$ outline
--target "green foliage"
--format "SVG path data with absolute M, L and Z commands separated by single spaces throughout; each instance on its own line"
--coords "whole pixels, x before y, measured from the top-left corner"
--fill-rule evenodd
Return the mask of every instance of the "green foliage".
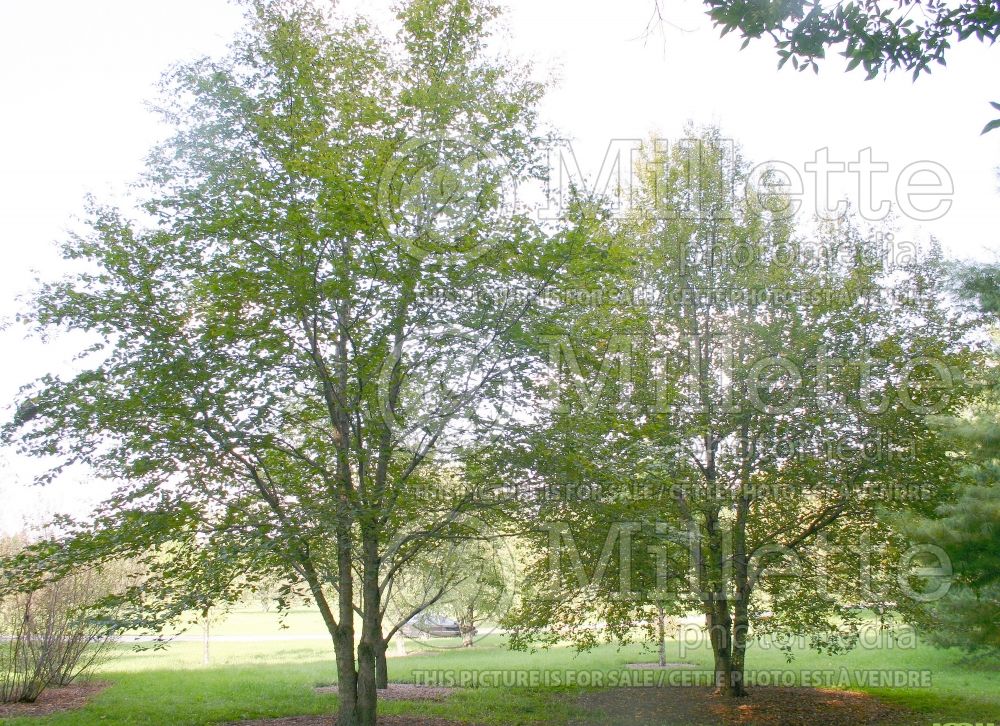
M 915 78 L 922 72 L 931 73 L 931 63 L 945 64 L 945 57 L 954 40 L 962 41 L 971 38 L 994 43 L 1000 33 L 1000 13 L 992 2 L 980 0 L 956 4 L 935 0 L 864 0 L 826 6 L 818 2 L 756 2 L 752 0 L 707 0 L 709 14 L 724 34 L 738 29 L 747 42 L 768 35 L 775 40 L 783 64 L 790 60 L 797 69 L 817 68 L 816 60 L 825 58 L 827 47 L 843 45 L 842 55 L 848 59 L 848 71 L 860 65 L 871 79 L 881 72 L 899 69 L 911 71 Z
M 766 35 L 773 40 L 782 66 L 789 62 L 798 70 L 819 70 L 818 61 L 825 59 L 828 49 L 838 48 L 847 62 L 847 71 L 862 67 L 869 80 L 882 73 L 900 70 L 911 72 L 914 80 L 922 73 L 931 73 L 934 63 L 944 65 L 953 43 L 973 38 L 994 44 L 1000 34 L 1000 10 L 992 0 L 972 0 L 956 3 L 939 0 L 860 0 L 830 4 L 812 0 L 705 0 L 709 15 L 724 35 L 737 30 L 744 40 L 743 46 Z M 1000 127 L 1000 118 L 986 124 L 982 134 Z M 1000 109 L 1000 103 L 990 102 L 994 108 Z
M 453 527 L 457 514 L 475 505 L 468 493 L 450 488 L 439 471 L 457 461 L 470 440 L 485 438 L 498 420 L 483 413 L 505 388 L 516 387 L 526 355 L 518 338 L 520 326 L 583 238 L 550 240 L 530 219 L 505 205 L 504 188 L 534 178 L 542 139 L 534 110 L 542 90 L 525 68 L 487 51 L 496 7 L 480 0 L 414 0 L 398 7 L 398 37 L 387 37 L 360 18 L 340 18 L 307 1 L 248 2 L 247 27 L 224 57 L 179 65 L 163 78 L 161 111 L 175 133 L 151 154 L 133 211 L 90 202 L 87 231 L 64 242 L 64 257 L 78 265 L 68 279 L 43 285 L 24 319 L 40 332 L 80 330 L 93 341 L 73 374 L 44 376 L 23 391 L 30 404 L 4 432 L 24 452 L 56 461 L 45 482 L 70 465 L 83 465 L 122 485 L 88 523 L 66 523 L 65 534 L 10 563 L 3 589 L 30 589 L 60 571 L 125 555 L 140 559 L 150 574 L 115 603 L 125 626 L 154 631 L 218 603 L 238 601 L 246 587 L 279 580 L 304 588 L 323 610 L 345 670 L 354 664 L 354 613 L 365 614 L 360 648 L 373 647 L 385 592 L 401 567 Z
M 1000 649 L 1000 420 L 997 403 L 997 375 L 993 365 L 985 373 L 985 391 L 965 416 L 943 419 L 943 437 L 954 446 L 964 465 L 954 498 L 942 503 L 931 516 L 902 518 L 902 530 L 915 541 L 931 543 L 944 549 L 950 558 L 955 580 L 945 598 L 932 604 L 926 612 L 939 642 L 975 651 Z M 994 266 L 974 266 L 960 271 L 960 285 L 965 294 L 974 298 L 982 309 L 995 315 L 1000 303 L 1000 291 Z
M 970 393 L 969 375 L 979 356 L 963 339 L 975 319 L 946 305 L 946 268 L 937 248 L 904 254 L 876 230 L 861 230 L 846 219 L 819 227 L 809 239 L 796 232 L 786 202 L 746 188 L 746 163 L 709 128 L 688 148 L 676 148 L 665 158 L 648 149 L 640 200 L 633 214 L 604 233 L 615 245 L 601 276 L 586 280 L 626 294 L 582 296 L 583 304 L 566 302 L 563 354 L 551 356 L 555 399 L 538 389 L 540 418 L 495 454 L 497 475 L 539 493 L 527 508 L 540 524 L 528 533 L 535 555 L 522 608 L 510 618 L 515 647 L 571 639 L 582 649 L 606 639 L 629 639 L 658 603 L 678 611 L 703 610 L 709 629 L 724 633 L 720 658 L 734 652 L 733 669 L 742 670 L 738 649 L 749 633 L 806 632 L 815 648 L 832 653 L 855 645 L 859 618 L 851 604 L 875 601 L 884 611 L 913 609 L 902 562 L 907 543 L 881 523 L 882 509 L 930 512 L 952 486 L 955 465 L 926 415 L 957 412 Z M 573 535 L 585 577 L 579 581 L 568 544 L 553 567 L 553 530 L 547 524 Z M 632 528 L 630 554 L 614 544 L 626 526 Z M 632 346 L 622 354 L 622 336 Z

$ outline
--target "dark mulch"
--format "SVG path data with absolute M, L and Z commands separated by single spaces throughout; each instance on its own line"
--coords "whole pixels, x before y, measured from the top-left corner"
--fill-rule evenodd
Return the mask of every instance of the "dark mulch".
M 626 664 L 626 668 L 634 670 L 664 670 L 687 669 L 697 669 L 698 665 L 682 662 L 667 662 L 664 666 L 660 666 L 658 662 L 653 663 L 645 662 L 640 663 L 630 663 Z
M 33 716 L 42 716 L 64 711 L 82 708 L 85 704 L 112 684 L 104 682 L 83 682 L 61 687 L 47 688 L 34 703 L 22 703 L 0 704 L 0 718 L 11 718 Z
M 914 723 L 913 713 L 861 693 L 813 688 L 783 687 L 754 687 L 746 698 L 732 699 L 714 693 L 712 689 L 667 686 L 651 688 L 613 688 L 590 692 L 580 697 L 576 704 L 591 714 L 584 720 L 575 722 L 576 726 L 595 726 L 607 724 L 627 724 L 634 726 L 900 726 Z
M 403 683 L 389 683 L 387 689 L 378 689 L 378 700 L 426 700 L 443 701 L 459 689 L 452 687 L 442 687 Z M 321 694 L 331 693 L 336 694 L 338 687 L 335 685 L 316 687 L 315 692 Z

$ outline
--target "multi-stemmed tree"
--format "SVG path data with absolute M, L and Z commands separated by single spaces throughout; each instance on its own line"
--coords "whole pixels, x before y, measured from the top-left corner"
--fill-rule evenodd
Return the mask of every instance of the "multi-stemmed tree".
M 413 0 L 400 8 L 398 37 L 389 39 L 364 20 L 328 16 L 304 0 L 248 3 L 248 29 L 221 60 L 205 59 L 176 68 L 164 79 L 164 114 L 176 133 L 150 156 L 134 212 L 92 204 L 87 231 L 64 244 L 79 272 L 42 288 L 26 318 L 41 331 L 80 330 L 93 339 L 73 375 L 47 375 L 25 389 L 29 398 L 6 435 L 28 453 L 55 456 L 60 465 L 82 463 L 121 486 L 89 521 L 9 564 L 7 587 L 25 588 L 76 563 L 126 555 L 144 560 L 149 577 L 126 594 L 131 626 L 158 629 L 183 613 L 237 598 L 248 583 L 278 579 L 307 589 L 329 629 L 337 659 L 340 725 L 375 723 L 376 655 L 383 646 L 384 597 L 401 570 L 439 537 L 464 536 L 464 513 L 489 500 L 443 484 L 438 469 L 498 422 L 494 401 L 523 365 L 518 331 L 581 236 L 545 236 L 511 204 L 511 191 L 534 174 L 539 141 L 534 108 L 542 90 L 523 68 L 486 52 L 495 7 L 477 0 Z
M 678 604 L 702 611 L 715 659 L 716 686 L 732 695 L 743 695 L 746 645 L 751 633 L 779 629 L 809 633 L 816 647 L 834 649 L 852 644 L 858 619 L 849 606 L 864 602 L 904 610 L 924 593 L 910 575 L 910 564 L 933 564 L 927 552 L 912 552 L 878 520 L 880 511 L 911 507 L 926 512 L 950 487 L 954 464 L 926 416 L 956 411 L 968 394 L 966 375 L 976 354 L 961 339 L 970 321 L 944 303 L 944 269 L 935 250 L 888 244 L 892 238 L 854 228 L 847 218 L 820 227 L 810 241 L 795 230 L 788 199 L 751 184 L 741 157 L 716 131 L 710 130 L 666 150 L 655 146 L 646 154 L 638 202 L 616 232 L 632 263 L 624 282 L 631 312 L 622 311 L 622 297 L 591 307 L 588 326 L 566 329 L 564 347 L 577 355 L 559 357 L 563 383 L 557 400 L 518 449 L 500 456 L 522 463 L 520 477 L 550 492 L 590 479 L 611 505 L 572 495 L 550 497 L 539 506 L 538 556 L 531 580 L 539 596 L 514 617 L 522 644 L 555 632 L 594 642 L 580 608 L 556 604 L 582 603 L 625 631 L 638 622 L 636 605 Z M 577 577 L 572 548 L 559 545 L 571 535 L 590 545 L 577 548 L 585 577 Z M 612 349 L 629 360 L 629 366 L 610 367 Z

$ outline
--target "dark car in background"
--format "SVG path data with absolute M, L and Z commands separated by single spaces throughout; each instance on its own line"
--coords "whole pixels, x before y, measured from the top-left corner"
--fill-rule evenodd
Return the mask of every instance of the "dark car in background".
M 412 638 L 451 637 L 460 637 L 462 633 L 459 624 L 455 621 L 445 616 L 432 613 L 422 613 L 415 616 L 402 626 L 401 631 L 404 636 Z

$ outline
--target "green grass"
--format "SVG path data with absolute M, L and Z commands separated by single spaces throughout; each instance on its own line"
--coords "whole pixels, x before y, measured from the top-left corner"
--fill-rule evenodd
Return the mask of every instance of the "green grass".
M 336 696 L 315 694 L 313 687 L 332 683 L 336 677 L 328 638 L 302 641 L 212 643 L 212 665 L 203 667 L 201 642 L 174 642 L 167 650 L 138 652 L 122 647 L 94 678 L 115 683 L 82 710 L 39 718 L 10 719 L 2 722 L 11 726 L 126 724 L 200 725 L 252 718 L 329 713 L 335 709 Z M 574 716 L 572 695 L 582 690 L 580 685 L 564 685 L 567 674 L 610 679 L 630 662 L 654 660 L 653 654 L 639 646 L 604 646 L 581 655 L 566 647 L 530 654 L 506 651 L 502 636 L 490 636 L 471 649 L 429 647 L 454 642 L 407 643 L 409 656 L 390 658 L 390 679 L 398 681 L 477 674 L 503 678 L 562 678 L 559 686 L 469 687 L 442 703 L 381 702 L 381 713 L 417 713 L 488 724 L 560 724 Z M 936 721 L 1000 722 L 1000 668 L 964 663 L 959 652 L 937 649 L 922 643 L 914 647 L 868 647 L 830 657 L 796 647 L 794 661 L 789 664 L 778 649 L 757 647 L 748 653 L 749 670 L 790 672 L 798 683 L 802 673 L 833 672 L 836 678 L 850 677 L 852 687 L 915 710 L 928 726 Z M 213 629 L 213 635 L 278 634 L 275 615 L 241 611 Z M 855 675 L 871 670 L 928 671 L 932 686 L 891 688 L 859 685 Z M 705 643 L 685 644 L 671 641 L 667 660 L 694 664 L 698 670 L 711 668 L 711 654 Z M 292 612 L 286 633 L 308 635 L 323 633 L 313 612 Z

